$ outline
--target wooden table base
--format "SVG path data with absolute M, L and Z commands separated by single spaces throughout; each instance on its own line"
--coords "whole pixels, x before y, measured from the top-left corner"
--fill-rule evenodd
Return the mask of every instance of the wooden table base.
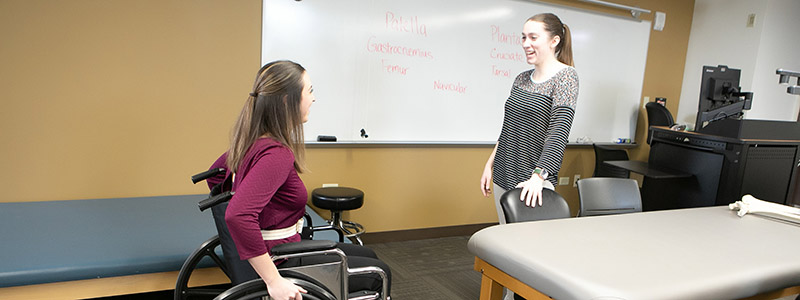
M 525 284 L 481 259 L 475 256 L 474 270 L 482 273 L 480 300 L 502 300 L 503 286 L 528 300 L 544 300 L 552 298 Z M 792 295 L 800 294 L 800 286 L 795 286 L 787 288 L 769 292 L 742 299 L 743 300 L 767 300 L 780 298 Z

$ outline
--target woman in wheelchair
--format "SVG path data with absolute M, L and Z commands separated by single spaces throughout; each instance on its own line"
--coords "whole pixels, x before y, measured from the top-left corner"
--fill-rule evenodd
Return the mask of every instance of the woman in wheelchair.
M 272 262 L 270 249 L 277 245 L 300 241 L 300 231 L 308 195 L 304 184 L 298 175 L 305 170 L 304 158 L 303 125 L 308 119 L 310 107 L 315 100 L 309 75 L 301 65 L 290 61 L 275 61 L 265 65 L 259 70 L 253 88 L 234 126 L 229 149 L 212 165 L 212 169 L 222 167 L 230 171 L 225 176 L 231 176 L 233 196 L 229 202 L 225 216 L 225 221 L 235 244 L 240 258 L 248 261 L 267 286 L 270 295 L 274 300 L 301 299 L 301 293 L 307 292 L 282 277 L 278 272 L 279 268 L 324 262 L 329 256 L 296 258 Z M 338 247 L 347 255 L 348 265 L 355 267 L 376 266 L 384 270 L 390 283 L 390 268 L 377 258 L 376 254 L 366 247 L 340 243 Z M 349 291 L 369 290 L 381 291 L 382 281 L 378 275 L 366 274 L 349 276 Z M 207 179 L 209 186 L 215 186 L 226 179 L 221 177 Z

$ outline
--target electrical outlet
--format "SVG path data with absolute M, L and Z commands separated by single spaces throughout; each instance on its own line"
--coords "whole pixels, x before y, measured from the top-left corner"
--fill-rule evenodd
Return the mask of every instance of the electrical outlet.
M 756 14 L 749 14 L 747 20 L 746 27 L 754 27 L 756 20 Z
M 643 106 L 641 107 L 645 108 L 646 104 L 650 102 L 650 97 L 648 96 L 644 96 Z
M 323 189 L 324 188 L 331 187 L 337 187 L 339 186 L 338 183 L 324 183 L 326 184 L 322 184 Z
M 559 177 L 559 185 L 569 185 L 569 182 L 570 178 L 568 177 Z
M 578 181 L 581 177 L 581 175 L 579 174 L 575 174 L 574 177 L 573 187 L 577 187 L 577 183 Z

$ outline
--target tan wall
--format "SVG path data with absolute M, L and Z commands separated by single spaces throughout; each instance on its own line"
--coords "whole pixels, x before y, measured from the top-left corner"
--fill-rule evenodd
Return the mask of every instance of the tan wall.
M 173 0 L 125 1 L 89 0 L 57 1 L 33 0 L 0 0 L 0 67 L 0 97 L 2 104 L 0 111 L 0 164 L 7 170 L 0 174 L 1 202 L 60 200 L 192 194 L 205 193 L 205 187 L 191 185 L 188 176 L 207 167 L 226 147 L 228 131 L 248 91 L 260 59 L 260 0 L 225 1 Z M 310 190 L 326 182 L 358 187 L 368 193 L 365 206 L 347 216 L 366 225 L 372 232 L 493 222 L 497 221 L 493 202 L 480 196 L 477 182 L 491 147 L 447 147 L 308 148 L 307 157 L 312 172 L 302 175 Z M 668 13 L 664 32 L 652 31 L 643 90 L 643 96 L 667 96 L 669 110 L 677 111 L 694 1 L 620 0 L 615 2 Z M 590 176 L 594 166 L 591 147 L 570 148 L 566 152 L 561 176 Z M 570 185 L 556 188 L 569 202 L 574 214 L 577 209 L 577 190 Z M 636 140 L 644 141 L 646 120 L 641 110 Z M 644 146 L 630 150 L 633 158 L 646 159 L 648 149 Z M 598 10 L 607 10 L 567 0 L 556 3 Z M 652 20 L 653 13 L 642 16 Z
M 249 90 L 260 60 L 260 0 L 237 1 L 169 0 L 120 1 L 116 0 L 2 0 L 0 4 L 0 97 L 1 159 L 0 185 L 4 186 L 0 202 L 102 198 L 203 193 L 203 188 L 191 186 L 187 176 L 210 165 L 213 156 L 225 150 L 224 142 L 230 126 Z

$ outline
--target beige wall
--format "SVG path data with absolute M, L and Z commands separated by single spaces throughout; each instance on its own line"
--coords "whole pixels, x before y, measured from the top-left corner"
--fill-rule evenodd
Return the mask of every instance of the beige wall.
M 59 1 L 31 0 L 0 0 L 0 67 L 0 98 L 3 104 L 0 113 L 0 164 L 7 170 L 0 174 L 1 202 L 61 200 L 194 194 L 207 192 L 203 186 L 192 186 L 187 177 L 207 167 L 226 147 L 228 130 L 248 92 L 260 59 L 260 0 L 233 1 L 167 0 L 131 1 L 87 0 Z M 427 147 L 402 147 L 308 148 L 309 173 L 303 175 L 309 190 L 328 182 L 357 187 L 367 192 L 366 205 L 347 216 L 364 224 L 371 232 L 493 222 L 497 221 L 493 202 L 480 196 L 477 182 L 491 147 L 467 146 Z M 664 32 L 652 31 L 642 96 L 667 96 L 669 110 L 677 111 L 694 1 L 618 0 L 622 3 L 668 13 Z M 589 147 L 567 149 L 561 175 L 589 177 L 593 169 L 593 153 Z M 577 191 L 570 185 L 556 188 L 569 201 L 573 214 L 577 210 Z M 640 112 L 637 140 L 645 139 L 644 110 Z M 633 158 L 646 159 L 648 149 L 644 146 L 630 150 Z M 573 1 L 552 1 L 561 4 L 599 10 L 603 9 Z
M 189 183 L 187 176 L 210 165 L 212 157 L 225 149 L 224 141 L 229 127 L 249 89 L 260 60 L 260 1 L 162 0 L 127 1 L 113 0 L 2 0 L 0 4 L 0 100 L 0 137 L 2 141 L 0 183 L 4 188 L 0 201 L 32 201 L 186 194 L 204 192 Z

